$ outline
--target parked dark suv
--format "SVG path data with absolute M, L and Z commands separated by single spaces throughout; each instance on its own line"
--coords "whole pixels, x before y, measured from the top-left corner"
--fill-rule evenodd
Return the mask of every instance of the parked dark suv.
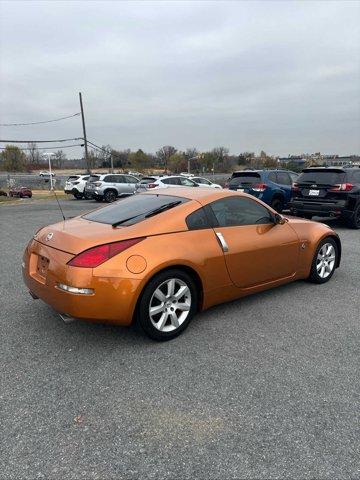
M 351 228 L 360 228 L 360 167 L 322 167 L 316 168 L 315 167 L 304 169 L 293 187 L 293 199 L 291 203 L 291 212 L 295 215 L 311 219 L 314 216 L 328 217 L 330 216 L 344 219 Z
M 257 197 L 280 213 L 287 206 L 291 199 L 292 189 L 293 182 L 297 181 L 298 174 L 287 170 L 245 170 L 234 172 L 227 187 L 231 190 L 243 191 Z

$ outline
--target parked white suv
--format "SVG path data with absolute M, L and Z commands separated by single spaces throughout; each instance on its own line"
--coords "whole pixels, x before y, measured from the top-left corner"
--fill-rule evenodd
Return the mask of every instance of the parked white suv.
M 67 194 L 72 194 L 76 199 L 80 199 L 84 197 L 85 195 L 85 188 L 86 182 L 89 178 L 89 175 L 73 175 L 69 176 L 65 183 L 64 192 Z
M 136 177 L 126 174 L 103 174 L 95 176 L 99 178 L 95 178 L 94 174 L 86 185 L 85 191 L 86 195 L 92 196 L 97 201 L 105 200 L 107 202 L 114 202 L 118 197 L 122 197 L 132 195 L 135 193 L 136 187 L 139 181 Z

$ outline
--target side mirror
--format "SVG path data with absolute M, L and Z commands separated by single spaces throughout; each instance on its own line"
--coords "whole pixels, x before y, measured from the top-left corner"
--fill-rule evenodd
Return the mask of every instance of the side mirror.
M 287 219 L 281 215 L 277 213 L 274 216 L 274 223 L 280 225 L 284 225 L 287 221 Z

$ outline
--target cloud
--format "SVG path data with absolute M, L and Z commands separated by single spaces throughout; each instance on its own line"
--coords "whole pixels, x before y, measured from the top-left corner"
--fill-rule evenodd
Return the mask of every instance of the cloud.
M 98 143 L 108 143 L 118 148 L 141 148 L 150 151 L 171 143 L 182 149 L 194 145 L 204 149 L 226 144 L 233 152 L 264 149 L 274 154 L 320 151 L 339 153 L 359 153 L 360 146 L 360 4 L 356 2 L 50 2 L 0 2 L 0 96 L 1 122 L 36 121 L 78 111 L 78 90 L 83 92 L 89 138 Z M 81 132 L 81 123 L 76 119 L 40 127 L 1 128 L 1 138 L 40 138 L 78 136 Z M 78 157 L 82 153 L 80 149 L 71 153 Z

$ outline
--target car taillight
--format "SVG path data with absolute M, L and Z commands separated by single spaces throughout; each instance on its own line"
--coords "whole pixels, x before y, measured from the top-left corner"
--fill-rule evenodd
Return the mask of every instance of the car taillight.
M 258 184 L 253 184 L 251 188 L 253 188 L 251 189 L 257 192 L 264 192 L 266 190 L 267 186 L 265 183 L 256 183 Z
M 329 191 L 333 192 L 338 191 L 350 191 L 354 186 L 353 184 L 349 183 L 345 183 L 341 184 L 337 184 L 330 188 Z
M 72 259 L 68 263 L 69 266 L 81 267 L 86 268 L 94 268 L 100 265 L 114 256 L 145 239 L 144 237 L 140 238 L 131 239 L 93 247 L 79 254 Z
M 76 185 L 80 183 L 79 181 L 76 181 L 71 183 L 74 185 Z
M 298 183 L 293 183 L 292 186 L 292 191 L 295 192 L 301 191 L 300 190 Z
M 156 188 L 158 185 L 154 183 L 149 183 L 151 184 L 147 184 L 147 188 Z

